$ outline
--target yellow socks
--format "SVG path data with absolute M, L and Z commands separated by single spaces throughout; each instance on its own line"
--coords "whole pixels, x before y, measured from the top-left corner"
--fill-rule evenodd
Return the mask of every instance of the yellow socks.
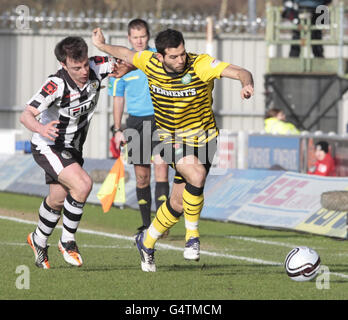
M 187 183 L 183 193 L 183 206 L 185 222 L 186 232 L 185 238 L 186 242 L 192 237 L 194 238 L 199 237 L 198 225 L 201 211 L 203 207 L 204 201 L 203 187 L 199 188 Z M 177 212 L 170 206 L 169 199 L 161 205 L 157 211 L 156 216 L 152 222 L 146 233 L 143 245 L 147 248 L 153 249 L 157 241 L 162 234 L 178 222 L 182 213 Z
M 170 228 L 179 221 L 179 218 L 181 214 L 172 209 L 170 205 L 169 200 L 167 200 L 161 205 L 157 211 L 156 216 L 147 231 L 144 241 L 144 246 L 147 248 L 153 249 L 156 242 L 163 233 Z
M 187 183 L 183 193 L 183 204 L 185 223 L 186 230 L 186 234 L 185 238 L 186 242 L 192 237 L 194 238 L 199 237 L 198 224 L 201 212 L 203 207 L 204 201 L 203 187 L 199 188 Z

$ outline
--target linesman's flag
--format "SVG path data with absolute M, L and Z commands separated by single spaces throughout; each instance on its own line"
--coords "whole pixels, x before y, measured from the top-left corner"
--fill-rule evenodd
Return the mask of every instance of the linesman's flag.
M 108 174 L 101 187 L 97 194 L 97 198 L 100 200 L 104 212 L 108 212 L 110 209 L 113 203 L 125 203 L 126 200 L 125 195 L 125 178 L 124 180 L 125 174 L 124 165 L 120 156 L 115 162 L 115 163 Z

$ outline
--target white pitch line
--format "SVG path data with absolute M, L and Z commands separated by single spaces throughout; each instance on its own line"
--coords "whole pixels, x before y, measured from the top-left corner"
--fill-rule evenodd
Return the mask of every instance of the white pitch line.
M 247 241 L 264 244 L 279 246 L 281 246 L 289 248 L 294 248 L 298 246 L 298 245 L 291 244 L 287 243 L 273 241 L 267 240 L 258 239 L 250 237 L 236 236 L 226 236 L 229 238 L 239 240 Z
M 343 274 L 334 272 L 330 272 L 330 275 L 338 276 L 339 277 L 348 279 L 348 275 Z
M 246 257 L 220 253 L 201 250 L 199 254 L 203 255 L 226 258 L 237 260 L 246 261 L 251 263 L 255 263 L 267 265 L 273 265 L 278 266 L 283 265 L 283 263 L 271 261 L 264 260 L 255 258 Z M 124 240 L 128 240 L 134 242 L 134 237 L 132 237 L 115 234 L 98 231 L 86 229 L 79 228 L 78 231 L 79 233 L 83 233 L 102 236 L 112 238 Z M 0 219 L 8 220 L 16 222 L 34 225 L 38 222 L 30 221 L 26 220 L 12 217 L 0 216 Z M 157 243 L 156 245 L 158 248 L 176 251 L 183 251 L 184 249 L 179 247 L 171 246 L 173 245 L 163 244 Z M 57 226 L 57 228 L 62 228 L 62 226 Z
M 82 244 L 78 246 L 80 247 L 78 248 L 91 248 L 110 249 L 129 249 L 133 248 L 133 246 L 127 245 L 122 246 L 120 245 L 96 245 L 90 244 L 92 245 L 86 244 Z M 27 243 L 11 242 L 0 242 L 0 245 L 9 246 L 27 246 Z M 48 243 L 49 246 L 52 247 L 58 247 L 58 245 L 56 244 L 52 244 Z
M 246 261 L 252 263 L 256 263 L 266 265 L 282 266 L 284 264 L 280 262 L 269 261 L 261 259 L 247 257 L 232 255 L 202 250 L 199 252 L 203 255 L 226 258 L 237 260 Z M 134 237 L 125 236 L 121 235 L 97 231 L 86 229 L 78 229 L 78 232 L 95 235 L 124 240 L 128 240 L 134 242 Z M 4 216 L 0 216 L 0 219 L 6 220 L 33 225 L 37 225 L 37 222 L 22 219 L 11 217 Z M 183 251 L 184 249 L 170 245 L 157 243 L 156 246 L 163 249 L 178 251 Z M 335 276 L 348 279 L 348 275 L 334 272 L 330 272 L 330 274 Z M 62 226 L 57 226 L 57 228 L 62 228 Z
M 7 242 L 0 242 L 0 245 L 3 246 L 3 245 L 10 246 L 26 246 L 27 244 L 28 243 L 23 243 L 25 242 L 21 243 Z
M 225 254 L 214 252 L 202 250 L 200 250 L 200 254 L 216 257 L 228 258 L 236 260 L 240 260 L 249 262 L 253 263 L 257 263 L 267 265 L 272 265 L 279 266 L 284 264 L 282 263 L 272 261 L 270 261 L 254 258 L 239 256 L 229 254 Z M 171 245 L 163 244 L 159 243 L 155 245 L 163 249 L 165 249 L 179 251 L 184 251 L 184 249 L 182 248 L 176 247 Z

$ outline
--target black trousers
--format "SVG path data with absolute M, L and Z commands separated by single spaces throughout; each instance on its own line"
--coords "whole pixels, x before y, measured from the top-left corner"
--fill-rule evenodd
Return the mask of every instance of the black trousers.
M 312 45 L 312 51 L 314 56 L 317 57 L 323 58 L 324 56 L 324 50 L 322 45 Z M 298 45 L 291 45 L 290 53 L 289 56 L 292 57 L 299 57 L 300 53 L 300 46 Z M 320 30 L 313 30 L 311 33 L 311 39 L 316 40 L 321 40 L 322 38 L 322 31 Z M 316 24 L 316 21 L 320 14 L 315 13 L 315 9 L 310 9 L 312 10 L 306 10 L 306 11 L 311 13 L 311 24 L 314 25 Z M 293 31 L 292 39 L 295 40 L 299 40 L 300 38 L 300 32 L 298 31 Z

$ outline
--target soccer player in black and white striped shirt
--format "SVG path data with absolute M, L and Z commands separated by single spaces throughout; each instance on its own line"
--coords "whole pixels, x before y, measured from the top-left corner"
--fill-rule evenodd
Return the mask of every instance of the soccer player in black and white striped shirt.
M 83 262 L 75 240 L 75 235 L 82 215 L 85 202 L 92 188 L 92 180 L 83 167 L 82 149 L 85 141 L 90 121 L 94 113 L 100 92 L 101 82 L 113 69 L 112 59 L 97 56 L 88 58 L 88 46 L 81 37 L 67 37 L 58 43 L 55 48 L 55 55 L 61 66 L 57 73 L 48 77 L 44 84 L 30 100 L 21 115 L 20 120 L 23 125 L 33 133 L 31 142 L 33 158 L 45 171 L 46 182 L 49 186 L 49 194 L 43 201 L 39 210 L 39 221 L 35 231 L 29 234 L 27 240 L 34 252 L 36 266 L 46 269 L 50 267 L 47 252 L 47 239 L 52 233 L 63 211 L 63 230 L 58 245 L 65 260 L 72 265 L 81 266 Z

